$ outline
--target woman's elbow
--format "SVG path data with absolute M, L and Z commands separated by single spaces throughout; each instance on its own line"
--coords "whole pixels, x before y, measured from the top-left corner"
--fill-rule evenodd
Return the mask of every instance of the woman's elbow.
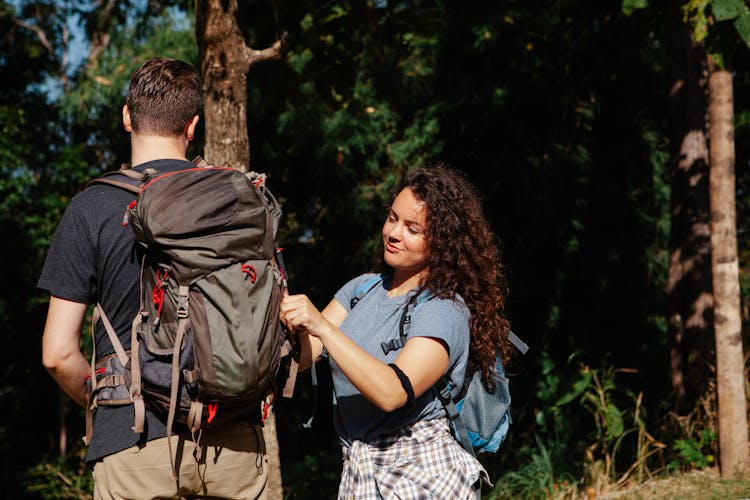
M 386 394 L 376 400 L 371 402 L 382 411 L 388 413 L 392 412 L 402 407 L 406 404 L 407 400 L 405 394 L 400 394 L 396 393 Z

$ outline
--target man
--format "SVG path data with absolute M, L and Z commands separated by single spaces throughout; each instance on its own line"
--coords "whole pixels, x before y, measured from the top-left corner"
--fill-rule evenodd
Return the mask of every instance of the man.
M 38 285 L 51 294 L 43 341 L 43 364 L 66 393 L 82 406 L 87 407 L 86 379 L 91 367 L 79 348 L 80 334 L 88 304 L 100 303 L 125 349 L 130 349 L 131 323 L 139 309 L 139 286 L 140 260 L 132 230 L 122 225 L 124 214 L 134 195 L 113 185 L 94 184 L 72 199 L 57 228 Z M 87 462 L 94 465 L 95 499 L 135 498 L 179 498 L 195 495 L 207 495 L 213 498 L 266 498 L 267 469 L 262 432 L 259 426 L 247 420 L 204 431 L 197 445 L 183 435 L 172 435 L 172 448 L 177 450 L 178 480 L 172 477 L 165 422 L 147 409 L 144 433 L 133 433 L 134 412 L 132 404 L 118 406 L 99 406 L 94 410 L 92 435 L 86 457 Z M 201 101 L 200 79 L 192 65 L 172 59 L 156 58 L 146 62 L 132 75 L 126 102 L 122 111 L 123 126 L 131 137 L 131 163 L 134 171 L 150 169 L 163 173 L 195 167 L 186 158 L 186 150 L 195 133 Z M 97 360 L 112 353 L 113 348 L 100 321 L 96 326 L 95 339 Z M 182 428 L 175 426 L 175 432 L 183 432 Z

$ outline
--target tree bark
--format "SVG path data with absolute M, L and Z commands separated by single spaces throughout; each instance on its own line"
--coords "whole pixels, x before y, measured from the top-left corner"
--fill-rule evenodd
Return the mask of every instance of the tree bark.
M 272 59 L 281 59 L 284 55 L 284 35 L 272 47 L 262 50 L 255 50 L 247 46 L 236 19 L 237 0 L 196 0 L 196 35 L 199 47 L 205 99 L 205 159 L 210 164 L 232 167 L 247 171 L 250 165 L 250 149 L 247 125 L 247 73 L 254 64 Z
M 738 253 L 736 231 L 734 127 L 733 106 L 733 85 L 731 73 L 717 67 L 714 61 L 708 57 L 709 72 L 710 173 L 711 239 L 714 300 L 714 324 L 715 332 L 718 410 L 718 427 L 721 475 L 725 478 L 737 477 L 747 473 L 749 461 L 748 434 L 744 372 L 744 359 L 741 326 L 740 295 L 738 268 Z
M 247 46 L 236 19 L 238 6 L 236 0 L 196 0 L 196 35 L 199 51 L 204 94 L 205 144 L 204 157 L 209 164 L 235 168 L 248 172 L 250 165 L 250 145 L 247 126 L 247 73 L 254 64 L 273 59 L 280 59 L 285 56 L 285 34 L 270 47 L 263 50 L 255 50 Z M 272 500 L 283 499 L 282 480 L 274 411 L 270 413 L 263 429 L 269 465 L 267 497 Z
M 280 452 L 277 435 L 277 431 L 275 415 L 275 411 L 270 411 L 264 424 L 263 431 L 266 448 L 266 452 L 269 459 L 268 486 L 268 498 L 272 500 L 283 499 L 283 486 L 280 465 Z
M 111 38 L 109 32 L 114 17 L 121 0 L 100 0 L 98 9 L 94 13 L 95 18 L 90 36 L 90 46 L 85 65 L 85 72 L 87 77 L 94 78 L 101 56 L 109 44 Z
M 679 414 L 689 413 L 699 399 L 708 389 L 709 371 L 713 342 L 710 222 L 707 126 L 707 74 L 705 49 L 702 43 L 694 42 L 690 27 L 683 19 L 681 1 L 670 1 L 670 31 L 668 39 L 671 86 L 669 97 L 671 150 L 669 265 L 667 289 L 668 324 L 670 344 L 670 359 L 675 411 Z

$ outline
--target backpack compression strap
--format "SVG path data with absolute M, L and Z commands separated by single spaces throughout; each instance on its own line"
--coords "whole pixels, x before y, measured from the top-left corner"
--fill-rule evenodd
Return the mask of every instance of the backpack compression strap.
M 99 320 L 101 320 L 111 343 L 119 360 L 123 367 L 127 366 L 129 358 L 118 337 L 114 329 L 103 310 L 101 304 L 97 303 L 94 309 L 91 324 L 92 346 L 91 373 L 90 372 L 91 389 L 86 410 L 85 420 L 86 428 L 86 434 L 84 441 L 87 445 L 90 444 L 93 431 L 93 411 L 96 406 L 96 397 L 100 388 L 111 385 L 118 385 L 113 382 L 98 382 L 96 375 L 96 356 L 95 327 Z
M 177 475 L 175 463 L 175 455 L 173 454 L 171 442 L 172 428 L 176 411 L 179 386 L 179 363 L 180 353 L 186 330 L 188 321 L 188 305 L 189 287 L 184 285 L 179 285 L 179 295 L 177 308 L 178 326 L 173 348 L 172 359 L 170 404 L 168 414 L 166 431 L 172 469 L 173 479 L 177 480 Z M 197 423 L 198 429 L 200 426 L 200 416 Z M 194 432 L 199 430 L 194 427 L 190 429 Z

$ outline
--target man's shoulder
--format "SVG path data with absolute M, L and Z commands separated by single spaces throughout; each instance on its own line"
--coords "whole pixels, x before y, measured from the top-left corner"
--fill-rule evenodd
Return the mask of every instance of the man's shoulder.
M 126 178 L 128 177 L 124 171 L 130 170 L 134 172 L 142 173 L 146 172 L 151 176 L 183 170 L 196 167 L 195 164 L 186 160 L 174 159 L 157 159 L 142 163 L 132 166 L 125 164 L 120 168 L 106 171 L 99 177 L 92 179 L 93 182 L 104 177 Z M 108 185 L 103 183 L 92 183 L 90 180 L 89 187 Z
M 101 207 L 106 207 L 111 205 L 113 201 L 133 198 L 133 193 L 121 187 L 107 183 L 95 181 L 104 177 L 123 183 L 136 185 L 139 183 L 130 181 L 126 174 L 117 175 L 122 169 L 106 171 L 102 176 L 92 179 L 86 187 L 71 200 L 71 204 L 88 205 L 95 204 Z M 151 176 L 192 168 L 196 165 L 186 160 L 168 159 L 159 159 L 126 168 L 140 173 L 150 170 L 157 172 Z

